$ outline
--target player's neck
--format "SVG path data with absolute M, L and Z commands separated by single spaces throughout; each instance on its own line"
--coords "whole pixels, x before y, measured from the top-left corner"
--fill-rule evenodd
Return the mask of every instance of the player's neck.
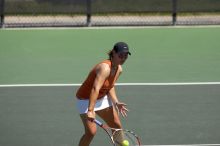
M 113 70 L 117 70 L 119 64 L 115 63 L 111 58 L 111 69 Z

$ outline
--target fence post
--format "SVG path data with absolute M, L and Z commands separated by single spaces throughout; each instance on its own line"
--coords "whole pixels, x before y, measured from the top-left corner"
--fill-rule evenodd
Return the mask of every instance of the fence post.
M 5 0 L 0 0 L 0 28 L 3 28 L 4 24 L 4 10 Z
M 92 0 L 87 0 L 87 26 L 91 26 L 91 12 L 92 14 L 91 9 L 92 11 L 91 6 Z
M 177 11 L 177 0 L 172 0 L 172 24 L 175 25 L 176 25 Z

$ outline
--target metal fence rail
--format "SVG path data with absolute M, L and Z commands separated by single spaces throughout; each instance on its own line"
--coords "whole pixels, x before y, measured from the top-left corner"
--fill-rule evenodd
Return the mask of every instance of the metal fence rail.
M 162 25 L 195 25 L 199 24 L 204 25 L 220 24 L 220 0 L 0 0 L 0 25 L 3 27 L 28 27 L 51 26 L 123 26 L 121 25 L 132 26 Z

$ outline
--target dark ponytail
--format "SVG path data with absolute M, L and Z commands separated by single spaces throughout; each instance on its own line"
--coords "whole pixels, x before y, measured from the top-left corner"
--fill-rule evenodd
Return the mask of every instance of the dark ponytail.
M 109 60 L 111 60 L 113 56 L 113 50 L 111 50 L 108 52 Z

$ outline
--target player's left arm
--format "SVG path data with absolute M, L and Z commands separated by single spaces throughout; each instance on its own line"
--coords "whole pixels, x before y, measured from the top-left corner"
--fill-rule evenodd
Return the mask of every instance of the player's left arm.
M 115 87 L 113 87 L 109 92 L 108 96 L 109 95 L 110 96 L 112 101 L 115 105 L 115 106 L 118 111 L 119 112 L 120 112 L 123 117 L 126 117 L 127 116 L 127 112 L 130 111 L 126 108 L 127 104 L 124 103 L 119 101 L 115 91 Z
M 112 87 L 109 92 L 108 95 L 110 96 L 112 101 L 115 105 L 117 109 L 122 115 L 123 117 L 127 116 L 128 109 L 126 108 L 127 104 L 124 103 L 119 101 L 118 96 L 117 98 L 115 87 Z M 119 72 L 116 77 L 117 78 L 119 77 L 122 72 L 122 69 L 120 65 L 119 67 Z

